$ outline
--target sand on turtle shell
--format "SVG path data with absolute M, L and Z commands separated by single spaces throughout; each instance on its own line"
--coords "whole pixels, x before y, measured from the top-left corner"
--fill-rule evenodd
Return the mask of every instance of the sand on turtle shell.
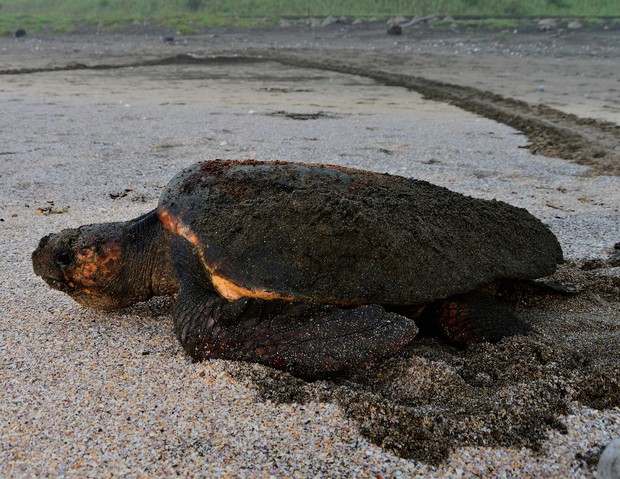
M 241 287 L 289 295 L 300 301 L 356 305 L 370 303 L 399 306 L 419 304 L 470 291 L 501 278 L 533 279 L 550 274 L 563 257 L 559 244 L 547 227 L 525 210 L 500 202 L 475 199 L 423 181 L 344 168 L 280 163 L 216 162 L 197 163 L 174 177 L 163 192 L 159 207 L 199 238 L 199 248 L 206 263 L 215 265 L 217 272 Z

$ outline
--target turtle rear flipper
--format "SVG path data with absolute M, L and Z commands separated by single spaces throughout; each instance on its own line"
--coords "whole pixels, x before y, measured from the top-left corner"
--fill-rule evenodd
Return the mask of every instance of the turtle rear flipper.
M 502 303 L 492 296 L 481 294 L 456 295 L 429 305 L 417 321 L 423 332 L 437 329 L 455 343 L 467 346 L 482 342 L 496 342 L 505 337 L 520 334 L 526 334 L 532 330 L 531 326 L 516 316 L 509 306 Z
M 393 355 L 416 336 L 418 329 L 413 320 L 401 315 L 389 312 L 379 305 L 365 305 L 352 308 L 251 298 L 243 298 L 230 302 L 211 290 L 207 275 L 195 250 L 179 245 L 174 254 L 182 252 L 184 258 L 177 258 L 175 264 L 180 286 L 174 313 L 176 334 L 189 355 L 196 360 L 216 358 L 257 362 L 305 377 L 311 378 L 358 369 L 367 363 Z

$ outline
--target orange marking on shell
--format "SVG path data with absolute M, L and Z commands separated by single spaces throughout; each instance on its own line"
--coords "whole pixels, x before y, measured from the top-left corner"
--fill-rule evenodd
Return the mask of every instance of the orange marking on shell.
M 293 301 L 295 297 L 260 289 L 254 289 L 254 290 L 242 287 L 223 277 L 216 274 L 213 274 L 211 278 L 213 285 L 221 296 L 231 301 L 239 299 L 243 297 L 257 298 L 267 300 L 272 300 L 279 299 L 287 301 Z
M 183 224 L 181 220 L 174 217 L 164 208 L 160 208 L 158 212 L 158 217 L 164 228 L 174 234 L 180 235 L 188 240 L 196 247 L 202 263 L 211 276 L 211 280 L 217 292 L 224 298 L 230 301 L 234 301 L 243 297 L 256 298 L 267 300 L 272 300 L 279 299 L 287 301 L 293 301 L 295 297 L 261 289 L 249 289 L 238 285 L 231 280 L 220 275 L 216 271 L 217 267 L 209 263 L 204 255 L 204 249 L 208 245 L 202 245 L 198 237 L 187 225 Z
M 201 244 L 197 235 L 179 219 L 173 216 L 164 208 L 160 208 L 158 211 L 158 217 L 164 228 L 174 234 L 179 235 L 185 238 L 200 249 Z
M 177 234 L 178 219 L 172 216 L 167 210 L 163 208 L 159 208 L 157 212 L 159 220 L 164 227 L 166 229 L 172 233 Z

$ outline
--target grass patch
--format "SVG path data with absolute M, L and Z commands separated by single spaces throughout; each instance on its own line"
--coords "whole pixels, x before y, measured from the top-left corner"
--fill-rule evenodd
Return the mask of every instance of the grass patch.
M 10 16 L 44 11 L 50 18 L 65 18 L 77 20 L 93 17 L 104 19 L 108 17 L 154 18 L 163 15 L 210 15 L 215 17 L 312 16 L 345 15 L 363 17 L 401 15 L 422 15 L 431 14 L 459 16 L 468 15 L 499 16 L 522 15 L 560 15 L 585 17 L 594 16 L 620 16 L 620 2 L 614 0 L 408 0 L 134 0 L 130 2 L 122 0 L 0 0 L 0 13 Z
M 194 27 L 187 25 L 182 25 L 178 27 L 177 32 L 178 34 L 183 35 L 192 35 L 197 33 L 198 32 Z
M 187 15 L 175 15 L 177 16 L 163 15 L 153 19 L 154 23 L 170 30 L 174 30 L 181 34 L 189 34 L 196 33 L 207 27 L 222 26 L 252 27 L 257 26 L 269 26 L 277 24 L 277 19 L 273 18 L 237 17 L 225 17 L 213 15 L 202 14 L 191 14 Z
M 67 21 L 51 18 L 46 16 L 21 14 L 11 17 L 2 17 L 0 21 L 0 32 L 4 35 L 12 34 L 16 30 L 20 28 L 32 33 L 38 33 L 57 24 L 60 25 L 64 25 Z
M 58 20 L 50 23 L 53 33 L 58 34 L 66 34 L 71 33 L 75 31 L 75 25 L 73 21 L 67 20 Z
M 34 33 L 47 29 L 61 33 L 72 32 L 76 24 L 105 25 L 106 30 L 120 29 L 135 21 L 146 21 L 167 28 L 175 28 L 180 32 L 198 31 L 206 26 L 231 25 L 246 27 L 276 24 L 280 17 L 306 17 L 347 16 L 351 18 L 385 18 L 396 15 L 409 16 L 435 14 L 439 16 L 482 16 L 488 19 L 467 26 L 473 28 L 477 26 L 491 28 L 515 28 L 515 20 L 502 19 L 497 17 L 541 16 L 554 16 L 587 18 L 596 21 L 596 16 L 620 17 L 620 1 L 616 0 L 379 0 L 133 0 L 129 2 L 121 0 L 0 0 L 0 34 L 8 34 L 20 27 Z M 45 12 L 44 16 L 37 15 L 37 12 Z M 435 28 L 444 26 L 440 22 Z M 609 23 L 614 20 L 600 20 Z

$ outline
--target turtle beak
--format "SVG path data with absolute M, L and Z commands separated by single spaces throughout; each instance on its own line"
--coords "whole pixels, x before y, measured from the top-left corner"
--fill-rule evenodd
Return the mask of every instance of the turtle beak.
M 41 239 L 38 246 L 32 254 L 33 269 L 36 275 L 40 276 L 47 284 L 53 288 L 66 293 L 71 293 L 74 289 L 66 283 L 64 271 L 68 265 L 70 265 L 73 258 L 73 253 L 68 249 L 61 246 L 57 240 L 58 235 L 47 235 Z

